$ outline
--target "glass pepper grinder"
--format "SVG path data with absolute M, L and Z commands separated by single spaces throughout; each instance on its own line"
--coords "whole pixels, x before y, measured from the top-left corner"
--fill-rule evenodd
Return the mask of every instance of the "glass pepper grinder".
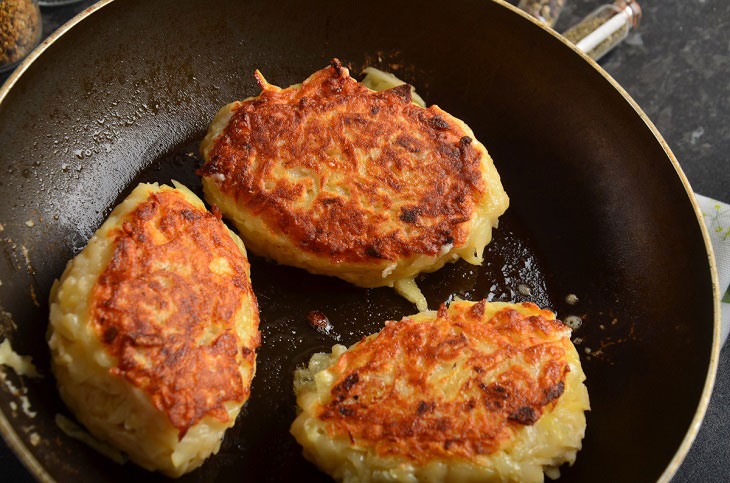
M 617 0 L 612 4 L 604 5 L 596 9 L 577 24 L 563 33 L 564 36 L 594 60 L 598 60 L 626 38 L 629 32 L 637 28 L 642 14 L 641 9 L 636 0 Z
M 553 26 L 557 20 L 565 4 L 565 0 L 521 0 L 518 5 L 518 7 L 538 20 L 549 27 Z

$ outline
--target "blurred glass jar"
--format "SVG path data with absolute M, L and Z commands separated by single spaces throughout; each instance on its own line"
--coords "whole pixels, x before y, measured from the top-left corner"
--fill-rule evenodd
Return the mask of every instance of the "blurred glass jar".
M 29 54 L 41 40 L 42 25 L 41 20 L 41 14 L 37 0 L 0 0 L 0 72 L 12 69 Z
M 518 7 L 549 27 L 553 27 L 557 20 L 565 4 L 565 0 L 521 0 L 518 5 Z
M 563 35 L 591 58 L 598 60 L 625 39 L 629 33 L 638 27 L 642 14 L 641 8 L 636 0 L 617 0 L 612 4 L 604 5 L 596 9 L 577 24 L 565 31 Z
M 0 0 L 0 73 L 13 68 L 41 41 L 42 25 L 40 12 L 37 0 Z
M 45 7 L 60 6 L 67 5 L 79 2 L 83 0 L 38 0 L 38 2 L 41 6 Z

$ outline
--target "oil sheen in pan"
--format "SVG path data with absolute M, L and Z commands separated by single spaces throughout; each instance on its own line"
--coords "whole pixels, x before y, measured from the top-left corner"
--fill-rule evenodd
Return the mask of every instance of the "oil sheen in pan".
M 250 481 L 321 481 L 324 475 L 301 457 L 301 450 L 289 433 L 289 427 L 295 416 L 295 401 L 292 388 L 293 369 L 307 361 L 314 352 L 329 352 L 335 343 L 351 345 L 365 336 L 380 331 L 385 320 L 397 320 L 416 311 L 414 306 L 388 288 L 362 289 L 336 278 L 312 275 L 303 270 L 279 265 L 249 253 L 252 283 L 260 306 L 262 340 L 257 359 L 257 369 L 250 398 L 234 427 L 229 430 L 218 454 L 194 473 L 195 479 L 223 478 L 241 468 L 248 468 Z M 448 264 L 439 271 L 421 276 L 418 282 L 432 309 L 437 309 L 439 304 L 457 297 L 469 300 L 488 299 L 494 301 L 531 301 L 545 308 L 558 309 L 564 294 L 552 293 L 538 253 L 517 217 L 509 209 L 495 231 L 493 241 L 486 247 L 484 264 L 479 268 L 463 262 Z M 198 150 L 201 134 L 154 161 L 120 195 L 120 202 L 138 182 L 165 182 L 176 179 L 202 197 L 200 179 L 195 173 L 201 162 Z M 333 327 L 329 332 L 319 331 L 310 325 L 308 316 L 311 311 L 318 311 L 325 315 Z

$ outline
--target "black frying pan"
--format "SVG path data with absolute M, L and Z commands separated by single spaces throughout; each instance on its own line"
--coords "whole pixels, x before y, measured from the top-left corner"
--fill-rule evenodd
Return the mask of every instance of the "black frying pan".
M 356 72 L 368 64 L 388 70 L 416 86 L 423 97 L 466 121 L 492 154 L 512 202 L 479 269 L 460 263 L 425 276 L 420 283 L 433 308 L 453 294 L 469 299 L 530 300 L 556 310 L 559 316 L 582 315 L 585 325 L 576 332 L 592 402 L 583 449 L 560 481 L 646 481 L 670 478 L 691 444 L 707 405 L 718 357 L 718 300 L 707 243 L 689 187 L 673 155 L 644 114 L 608 76 L 553 35 L 503 3 L 484 1 L 257 2 L 172 0 L 102 2 L 23 65 L 0 92 L 0 233 L 1 329 L 19 353 L 30 354 L 46 378 L 20 381 L 8 370 L 7 381 L 25 387 L 35 418 L 27 417 L 3 382 L 0 391 L 0 428 L 9 444 L 39 479 L 133 481 L 160 479 L 130 463 L 119 467 L 59 430 L 53 415 L 66 412 L 55 391 L 45 339 L 50 285 L 112 209 L 138 182 L 179 180 L 199 192 L 197 145 L 220 105 L 259 93 L 251 73 L 258 67 L 270 82 L 283 86 L 299 82 L 337 56 Z M 304 316 L 312 309 L 324 311 L 347 345 L 380 328 L 384 320 L 410 314 L 416 309 L 387 288 L 366 290 L 252 257 L 252 278 L 261 309 L 263 341 L 251 399 L 217 455 L 182 481 L 318 481 L 326 478 L 302 458 L 287 429 L 295 414 L 291 383 L 293 369 L 315 351 L 327 350 L 335 341 L 310 329 Z M 569 292 L 581 298 L 575 307 L 563 302 Z M 531 297 L 516 289 L 521 281 L 531 286 Z

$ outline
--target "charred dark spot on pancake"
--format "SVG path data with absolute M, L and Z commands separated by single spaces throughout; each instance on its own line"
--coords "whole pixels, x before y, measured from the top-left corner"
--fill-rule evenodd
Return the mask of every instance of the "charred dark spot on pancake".
M 472 140 L 469 136 L 465 136 L 460 139 L 459 146 L 459 154 L 462 159 L 468 159 L 474 156 L 475 152 L 476 152 L 472 145 Z M 476 181 L 476 178 L 470 181 Z
M 401 210 L 400 220 L 407 223 L 416 223 L 419 213 L 419 208 L 417 207 L 410 208 L 402 207 Z
M 409 84 L 403 84 L 392 88 L 387 91 L 395 95 L 402 100 L 409 103 L 411 102 L 412 98 L 411 92 L 412 88 Z
M 380 252 L 378 249 L 371 245 L 367 247 L 365 252 L 367 256 L 379 259 L 383 259 L 385 258 Z
M 359 376 L 356 372 L 347 376 L 343 382 L 339 385 L 335 388 L 344 392 L 348 392 L 353 386 L 359 382 Z
M 484 394 L 482 401 L 485 406 L 486 407 L 493 411 L 500 411 L 509 405 L 509 394 L 506 389 L 496 382 L 488 385 L 481 382 L 478 385 L 481 390 Z
M 184 219 L 188 221 L 192 221 L 196 220 L 200 218 L 200 215 L 190 210 L 182 210 L 181 213 Z
M 433 410 L 435 406 L 435 402 L 430 402 L 420 401 L 417 408 L 417 411 L 416 411 L 418 415 L 422 415 L 425 413 Z
M 119 333 L 118 329 L 114 326 L 107 326 L 103 333 L 103 337 L 102 338 L 103 342 L 107 344 L 111 344 L 116 338 Z
M 338 410 L 340 414 L 346 417 L 349 417 L 355 414 L 355 411 L 351 408 L 347 406 L 340 406 Z
M 406 135 L 401 135 L 396 139 L 395 143 L 400 146 L 401 146 L 407 150 L 412 153 L 417 153 L 421 152 L 420 144 L 418 140 L 410 136 Z
M 457 217 L 449 221 L 454 225 L 456 225 L 469 221 L 469 218 L 465 217 Z
M 239 367 L 239 342 L 235 326 L 235 316 L 246 298 L 256 304 L 248 279 L 248 263 L 218 217 L 192 205 L 177 191 L 160 191 L 152 194 L 125 217 L 121 228 L 113 233 L 115 247 L 109 262 L 93 287 L 90 301 L 91 321 L 105 348 L 119 363 L 109 371 L 112 375 L 123 378 L 146 393 L 156 409 L 166 414 L 181 439 L 190 428 L 207 415 L 226 422 L 229 417 L 224 403 L 230 401 L 242 402 L 248 396 L 251 379 L 243 381 Z M 208 267 L 217 258 L 224 258 L 231 273 L 217 273 Z M 251 359 L 254 355 L 250 348 L 240 347 L 240 353 Z M 259 345 L 257 336 L 251 344 Z
M 523 425 L 532 425 L 538 420 L 539 416 L 537 412 L 533 408 L 529 406 L 524 406 L 509 414 L 509 419 L 517 422 Z
M 219 164 L 222 159 L 220 155 L 212 155 L 204 165 L 199 168 L 195 171 L 196 175 L 201 176 L 211 176 L 220 173 L 220 169 Z
M 438 147 L 439 152 L 443 157 L 448 158 L 459 158 L 461 153 L 458 147 L 443 144 Z
M 563 394 L 565 387 L 563 381 L 559 381 L 556 385 L 544 390 L 545 392 L 545 398 L 543 399 L 543 403 L 546 404 L 558 398 Z
M 436 115 L 428 119 L 428 124 L 435 129 L 440 130 L 444 130 L 449 129 L 449 125 L 440 115 Z
M 353 115 L 348 115 L 342 116 L 342 120 L 345 125 L 349 125 L 356 124 L 365 125 L 369 123 L 370 121 L 358 114 Z

